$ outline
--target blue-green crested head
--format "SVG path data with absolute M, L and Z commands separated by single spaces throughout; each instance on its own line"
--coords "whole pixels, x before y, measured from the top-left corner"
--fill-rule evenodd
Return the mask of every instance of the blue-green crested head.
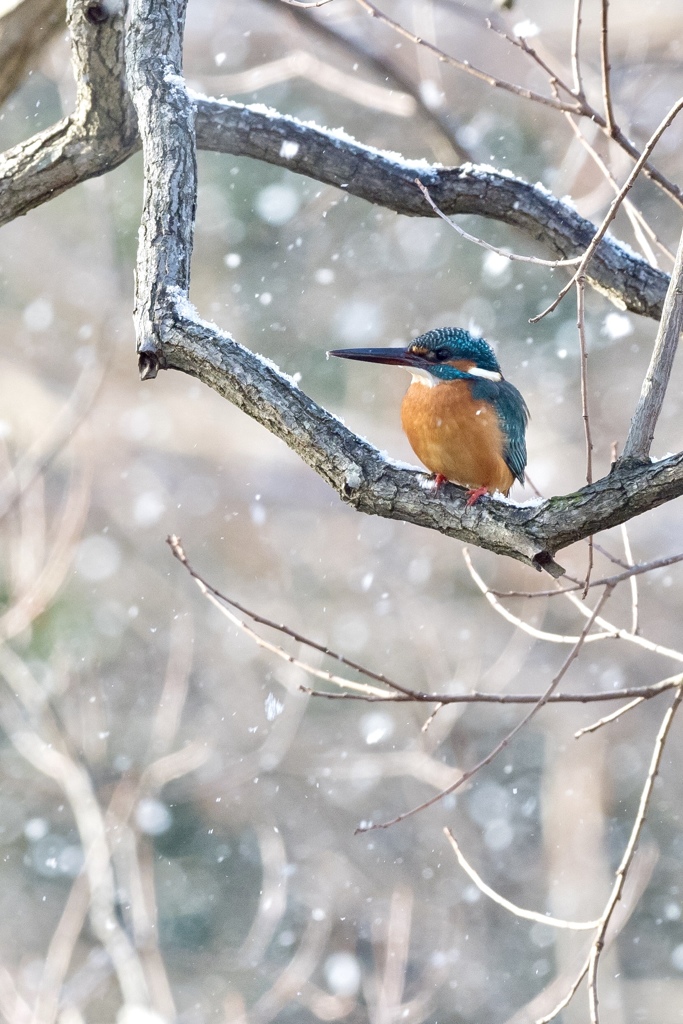
M 409 351 L 422 356 L 429 362 L 435 364 L 435 369 L 438 364 L 447 364 L 457 361 L 467 362 L 482 370 L 492 373 L 500 373 L 500 367 L 494 352 L 490 345 L 482 338 L 476 337 L 463 329 L 446 327 L 432 330 L 416 338 L 409 347 Z

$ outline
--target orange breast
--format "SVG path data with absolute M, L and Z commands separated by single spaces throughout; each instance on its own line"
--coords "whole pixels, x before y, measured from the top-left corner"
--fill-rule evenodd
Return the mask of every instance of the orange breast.
M 412 383 L 403 400 L 401 412 L 402 426 L 415 453 L 423 464 L 432 472 L 441 474 L 449 480 L 473 489 L 485 486 L 490 494 L 497 490 L 507 495 L 515 478 L 503 458 L 503 436 L 495 409 L 484 402 L 473 399 L 469 384 L 463 380 L 442 382 L 432 387 L 419 383 Z

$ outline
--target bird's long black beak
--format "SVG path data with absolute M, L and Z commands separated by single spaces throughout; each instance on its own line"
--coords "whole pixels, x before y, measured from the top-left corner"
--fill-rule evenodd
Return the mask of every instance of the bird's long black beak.
M 355 348 L 329 351 L 328 355 L 348 359 L 408 367 L 426 365 L 424 358 L 406 348 Z

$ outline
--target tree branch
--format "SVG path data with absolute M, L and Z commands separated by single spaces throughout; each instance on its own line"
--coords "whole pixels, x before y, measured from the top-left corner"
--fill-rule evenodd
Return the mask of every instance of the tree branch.
M 534 505 L 519 506 L 487 498 L 468 508 L 464 489 L 447 483 L 438 494 L 424 488 L 425 474 L 396 465 L 308 397 L 273 366 L 236 343 L 230 336 L 188 315 L 188 304 L 181 300 L 172 318 L 167 311 L 162 330 L 163 349 L 158 353 L 166 368 L 181 370 L 200 379 L 283 440 L 346 501 L 361 512 L 410 522 L 509 556 L 559 575 L 561 570 L 554 561 L 555 553 L 569 544 L 621 523 L 683 493 L 683 452 L 651 465 L 617 467 L 610 475 L 571 494 Z
M 258 159 L 322 181 L 371 202 L 410 216 L 437 216 L 413 183 L 418 172 L 438 207 L 447 214 L 475 214 L 509 224 L 539 241 L 562 260 L 583 254 L 596 233 L 596 226 L 544 190 L 513 176 L 473 165 L 442 169 L 364 146 L 341 132 L 331 132 L 263 108 L 195 96 L 197 145 L 201 149 Z M 109 73 L 103 60 L 88 70 L 76 51 L 76 73 L 90 83 L 89 103 L 104 103 L 103 111 L 77 108 L 76 114 L 0 156 L 0 225 L 9 221 L 80 182 L 116 167 L 140 147 L 127 94 L 121 94 L 120 19 L 98 26 L 74 24 L 77 31 L 88 30 L 100 33 L 93 42 L 95 51 L 106 45 L 117 54 Z M 589 283 L 621 308 L 657 319 L 661 316 L 668 276 L 609 238 L 602 239 L 585 273 Z M 73 11 L 81 9 L 81 1 L 73 3 Z
M 141 125 L 145 171 L 143 230 L 137 270 L 136 325 L 142 375 L 152 378 L 160 367 L 182 370 L 203 381 L 287 443 L 347 501 L 360 511 L 414 523 L 514 558 L 557 575 L 563 571 L 553 558 L 560 548 L 630 518 L 683 493 L 683 452 L 650 466 L 619 466 L 611 475 L 572 494 L 529 507 L 485 499 L 468 509 L 463 489 L 448 484 L 438 496 L 424 487 L 424 474 L 394 464 L 301 392 L 287 376 L 199 317 L 187 298 L 196 189 L 194 116 L 197 112 L 198 136 L 205 148 L 228 150 L 287 166 L 407 214 L 432 212 L 413 181 L 417 169 L 441 208 L 449 213 L 478 212 L 526 228 L 563 256 L 583 251 L 595 228 L 559 201 L 525 182 L 480 168 L 431 169 L 357 144 L 346 136 L 302 124 L 295 119 L 238 104 L 190 98 L 181 75 L 181 47 L 177 23 L 185 5 L 171 4 L 155 20 L 149 0 L 134 0 L 128 54 L 129 85 Z M 135 148 L 134 115 L 122 90 L 121 18 L 92 26 L 81 0 L 73 0 L 70 10 L 76 64 L 80 72 L 77 114 L 53 131 L 80 131 L 72 158 L 64 160 L 50 191 L 104 171 L 122 156 L 111 139 Z M 595 284 L 631 307 L 654 316 L 663 299 L 666 276 L 605 238 L 590 266 Z M 27 145 L 37 166 L 28 175 L 29 206 L 43 200 L 50 168 L 46 155 L 54 150 L 54 141 L 45 133 Z M 284 139 L 299 144 L 294 158 L 282 157 Z M 108 75 L 117 81 L 112 97 L 103 94 Z
M 330 44 L 361 60 L 383 80 L 412 96 L 420 111 L 422 118 L 432 125 L 460 162 L 473 160 L 473 156 L 458 138 L 452 110 L 445 111 L 426 103 L 417 82 L 410 78 L 401 65 L 371 48 L 365 35 L 353 38 L 345 34 L 335 21 L 319 19 L 307 11 L 293 8 L 288 13 L 307 35 L 313 34 L 324 43 Z M 280 4 L 282 0 L 261 0 L 268 6 L 272 8 Z
M 565 498 L 555 498 L 538 506 L 518 506 L 487 499 L 467 508 L 464 489 L 448 484 L 440 495 L 424 488 L 425 475 L 394 464 L 312 400 L 274 366 L 236 343 L 232 337 L 201 319 L 188 299 L 188 276 L 196 186 L 194 106 L 181 77 L 181 52 L 175 17 L 153 19 L 149 11 L 149 0 L 135 0 L 132 6 L 128 70 L 130 87 L 140 124 L 145 172 L 145 196 L 137 267 L 136 326 L 142 377 L 154 377 L 159 368 L 177 369 L 197 377 L 278 436 L 339 493 L 340 497 L 361 511 L 415 523 L 508 555 L 557 575 L 563 571 L 554 560 L 554 552 L 576 540 L 623 521 L 683 492 L 683 453 L 655 465 L 622 470 Z M 422 203 L 423 198 L 413 184 L 411 193 Z
M 662 407 L 683 325 L 683 233 L 680 240 L 650 363 L 642 388 L 640 397 L 632 420 L 621 460 L 647 461 L 657 421 Z
M 5 12 L 0 18 L 0 105 L 4 102 L 23 80 L 30 66 L 36 62 L 46 47 L 64 25 L 66 0 L 24 0 Z
M 123 11 L 118 12 L 115 5 L 94 4 L 88 0 L 69 0 L 68 19 L 72 42 L 72 62 L 77 84 L 76 108 L 73 114 L 8 151 L 0 157 L 0 224 L 8 222 L 81 182 L 112 169 L 126 160 L 139 146 L 134 115 L 125 85 L 123 50 Z

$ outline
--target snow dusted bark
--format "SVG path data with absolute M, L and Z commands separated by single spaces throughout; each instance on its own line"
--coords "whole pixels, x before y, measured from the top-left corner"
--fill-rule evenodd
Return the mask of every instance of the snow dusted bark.
M 289 377 L 199 316 L 188 296 L 197 187 L 196 147 L 249 156 L 287 167 L 404 214 L 419 216 L 433 214 L 415 183 L 417 176 L 428 186 L 433 199 L 445 213 L 476 213 L 512 224 L 564 258 L 583 252 L 595 231 L 594 226 L 549 193 L 512 176 L 481 167 L 437 168 L 361 145 L 341 132 L 328 132 L 261 107 L 209 100 L 188 94 L 182 75 L 182 34 L 185 0 L 132 0 L 126 50 L 126 87 L 122 50 L 123 12 L 112 5 L 71 2 L 70 21 L 79 89 L 76 114 L 0 157 L 0 222 L 10 220 L 78 182 L 115 167 L 142 144 L 145 173 L 144 207 L 137 264 L 135 322 L 141 376 L 152 379 L 160 369 L 175 369 L 196 376 L 287 443 L 348 502 L 361 511 L 424 526 L 560 575 L 554 554 L 567 545 L 624 521 L 683 493 L 683 452 L 656 463 L 617 464 L 610 475 L 573 494 L 523 506 L 489 499 L 467 508 L 463 489 L 449 484 L 437 493 L 425 485 L 425 474 L 392 462 L 305 395 Z M 590 282 L 621 306 L 654 318 L 660 315 L 669 278 L 611 239 L 602 240 L 587 271 Z

